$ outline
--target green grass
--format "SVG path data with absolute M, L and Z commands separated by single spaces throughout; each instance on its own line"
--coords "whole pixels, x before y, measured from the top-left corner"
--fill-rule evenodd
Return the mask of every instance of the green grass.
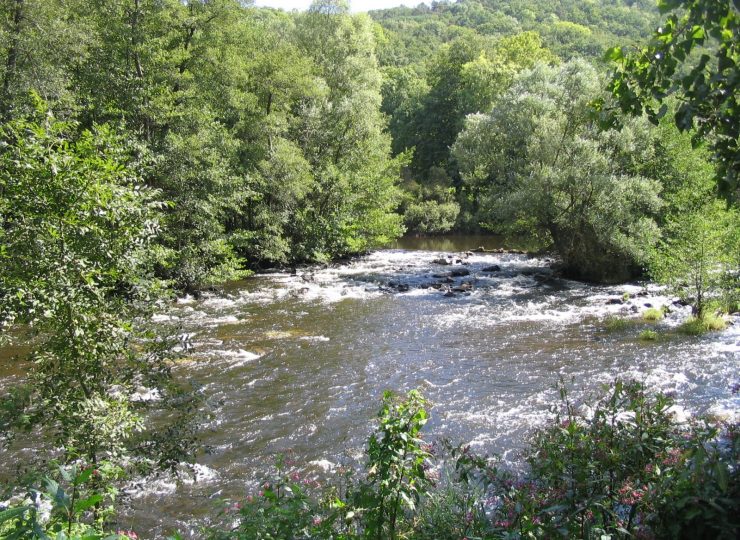
M 721 316 L 713 314 L 706 314 L 701 318 L 691 317 L 678 327 L 678 332 L 687 335 L 700 335 L 712 331 L 719 331 L 724 330 L 727 326 L 727 321 Z
M 639 336 L 639 339 L 643 341 L 653 341 L 657 340 L 659 336 L 658 333 L 652 330 L 648 329 L 646 329 L 641 332 Z
M 632 322 L 628 319 L 616 316 L 608 316 L 604 321 L 604 326 L 607 331 L 619 331 L 624 330 L 632 326 Z
M 643 320 L 653 322 L 658 321 L 663 319 L 664 315 L 663 311 L 659 309 L 655 308 L 649 308 L 643 312 L 642 315 Z

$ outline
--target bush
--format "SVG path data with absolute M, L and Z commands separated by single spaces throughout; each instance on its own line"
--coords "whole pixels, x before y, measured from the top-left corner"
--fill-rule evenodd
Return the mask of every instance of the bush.
M 460 210 L 459 205 L 455 202 L 439 202 L 431 200 L 417 202 L 411 203 L 407 208 L 404 215 L 405 224 L 409 231 L 421 233 L 427 233 L 434 234 L 448 232 L 454 225 Z
M 350 539 L 357 538 L 429 540 L 443 538 L 644 538 L 735 539 L 740 519 L 740 486 L 736 465 L 740 448 L 737 426 L 713 425 L 698 419 L 682 426 L 674 421 L 671 410 L 674 400 L 663 394 L 649 395 L 640 383 L 616 381 L 589 407 L 571 401 L 565 388 L 561 387 L 561 406 L 554 420 L 534 434 L 527 455 L 528 469 L 524 472 L 510 471 L 495 460 L 473 454 L 468 447 L 448 448 L 451 462 L 438 457 L 419 437 L 426 418 L 424 399 L 415 392 L 402 402 L 386 394 L 379 418 L 379 430 L 370 438 L 366 477 L 354 483 L 350 472 L 335 477 L 335 485 L 307 492 L 313 481 L 300 480 L 300 473 L 283 470 L 279 477 L 262 484 L 258 494 L 248 497 L 244 505 L 228 505 L 227 520 L 238 517 L 236 528 L 211 531 L 211 538 L 267 539 L 284 538 Z M 447 473 L 441 482 L 435 464 Z
M 738 526 L 738 472 L 733 468 L 738 456 L 737 428 L 725 426 L 724 439 L 719 438 L 720 428 L 701 421 L 682 426 L 675 423 L 670 412 L 673 400 L 662 394 L 650 396 L 639 383 L 617 381 L 605 395 L 597 401 L 590 414 L 584 417 L 562 388 L 563 407 L 555 421 L 535 434 L 527 460 L 530 468 L 527 474 L 516 477 L 490 466 L 481 459 L 462 455 L 457 465 L 470 468 L 478 481 L 485 482 L 497 499 L 488 516 L 488 537 L 502 537 L 515 532 L 517 537 L 618 538 L 735 538 Z
M 83 467 L 76 465 L 56 467 L 52 474 L 30 480 L 28 489 L 24 496 L 15 498 L 13 503 L 6 508 L 0 505 L 0 538 L 37 539 L 55 538 L 61 540 L 123 540 L 137 537 L 135 533 L 128 531 L 121 531 L 113 535 L 103 532 L 105 519 L 113 515 L 113 503 L 116 493 L 111 483 L 122 473 L 120 468 L 107 462 Z
M 701 317 L 689 317 L 684 323 L 679 326 L 678 331 L 683 334 L 690 335 L 700 335 L 712 331 L 719 331 L 724 330 L 727 326 L 727 321 L 721 316 L 715 314 L 707 313 Z

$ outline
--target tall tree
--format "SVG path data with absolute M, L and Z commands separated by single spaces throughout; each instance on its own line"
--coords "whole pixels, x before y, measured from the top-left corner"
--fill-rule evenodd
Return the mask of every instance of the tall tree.
M 52 115 L 41 113 L 35 119 L 7 122 L 0 131 L 0 260 L 0 281 L 2 342 L 32 333 L 37 336 L 30 355 L 29 377 L 20 386 L 2 397 L 0 432 L 5 436 L 42 426 L 54 449 L 61 449 L 61 460 L 98 464 L 106 460 L 122 467 L 122 455 L 148 447 L 141 439 L 144 404 L 134 398 L 138 388 L 143 385 L 159 392 L 163 404 L 176 389 L 169 376 L 166 340 L 152 340 L 144 322 L 157 304 L 161 284 L 151 276 L 148 247 L 159 230 L 157 192 L 146 188 L 127 165 L 127 147 L 106 127 L 80 132 L 74 124 L 57 121 Z M 173 457 L 176 463 L 184 454 Z
M 566 272 L 573 277 L 596 281 L 618 281 L 634 275 L 646 261 L 648 248 L 657 238 L 657 229 L 653 218 L 660 204 L 658 183 L 637 175 L 633 163 L 648 160 L 651 146 L 645 123 L 635 122 L 619 131 L 600 133 L 589 116 L 587 104 L 599 91 L 600 80 L 591 66 L 583 61 L 571 61 L 558 69 L 540 65 L 520 75 L 513 86 L 500 100 L 489 115 L 470 115 L 453 149 L 465 181 L 484 202 L 480 218 L 489 228 L 533 235 L 552 245 L 562 258 Z

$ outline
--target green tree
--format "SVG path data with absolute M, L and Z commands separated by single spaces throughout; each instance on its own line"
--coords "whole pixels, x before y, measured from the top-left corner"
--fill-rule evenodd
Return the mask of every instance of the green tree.
M 147 185 L 161 190 L 163 198 L 172 203 L 166 210 L 162 235 L 158 238 L 160 261 L 159 272 L 181 288 L 190 290 L 243 275 L 243 262 L 235 253 L 227 232 L 227 219 L 239 212 L 251 194 L 241 160 L 242 144 L 238 137 L 236 108 L 245 106 L 253 96 L 244 88 L 244 77 L 238 74 L 244 66 L 235 52 L 248 36 L 244 29 L 244 10 L 234 0 L 188 1 L 114 0 L 93 5 L 84 16 L 91 28 L 95 45 L 86 59 L 74 72 L 83 106 L 80 116 L 84 126 L 106 121 L 120 124 L 139 141 L 141 157 L 137 166 Z
M 401 165 L 407 160 L 405 154 L 390 160 L 390 138 L 384 130 L 385 121 L 381 113 L 381 75 L 375 55 L 375 39 L 371 20 L 365 15 L 350 15 L 344 11 L 327 13 L 319 2 L 296 21 L 299 47 L 314 61 L 316 75 L 323 81 L 326 91 L 304 102 L 297 119 L 291 130 L 291 138 L 301 150 L 314 175 L 315 186 L 307 198 L 308 206 L 304 212 L 298 214 L 300 227 L 305 231 L 302 250 L 314 260 L 360 252 L 394 238 L 402 232 L 401 218 L 395 211 L 400 201 L 400 193 L 397 187 Z
M 589 114 L 587 104 L 599 91 L 600 81 L 593 67 L 582 61 L 572 61 L 557 69 L 541 65 L 520 75 L 512 87 L 498 102 L 489 115 L 470 115 L 453 149 L 467 189 L 483 202 L 479 219 L 492 230 L 529 234 L 552 246 L 562 259 L 567 274 L 578 278 L 597 281 L 623 280 L 638 272 L 647 259 L 647 250 L 657 237 L 657 228 L 653 219 L 660 205 L 660 185 L 637 174 L 635 164 L 647 162 L 651 156 L 650 137 L 644 122 L 634 122 L 620 130 L 600 133 Z
M 126 164 L 130 157 L 124 144 L 105 126 L 79 132 L 74 124 L 60 121 L 42 111 L 35 120 L 15 120 L 4 125 L 0 134 L 0 292 L 2 299 L 0 318 L 3 341 L 34 336 L 28 380 L 2 397 L 0 432 L 6 437 L 41 426 L 53 449 L 60 448 L 62 461 L 80 460 L 86 464 L 117 463 L 134 448 L 147 449 L 143 416 L 146 403 L 137 398 L 137 389 L 144 386 L 162 398 L 156 406 L 164 408 L 168 397 L 179 392 L 170 379 L 168 359 L 169 339 L 153 339 L 144 322 L 157 304 L 162 285 L 150 275 L 149 245 L 159 231 L 158 214 L 163 205 L 157 201 L 159 193 L 144 186 Z
M 667 284 L 685 300 L 690 301 L 695 315 L 699 318 L 704 317 L 708 302 L 722 300 L 718 296 L 727 282 L 727 276 L 733 276 L 737 281 L 740 261 L 737 255 L 737 238 L 740 233 L 740 214 L 735 210 L 728 210 L 723 202 L 710 200 L 698 207 L 669 217 L 664 228 L 664 240 L 659 243 L 652 257 L 650 266 L 652 275 L 660 282 Z
M 737 2 L 729 0 L 661 0 L 658 4 L 662 13 L 680 10 L 669 15 L 653 35 L 647 46 L 631 52 L 625 47 L 616 47 L 608 51 L 607 56 L 618 64 L 609 87 L 623 112 L 635 115 L 645 113 L 655 122 L 667 112 L 666 97 L 674 96 L 681 102 L 675 113 L 675 124 L 683 131 L 693 131 L 695 143 L 707 141 L 714 153 L 718 166 L 721 189 L 737 198 L 740 166 L 740 150 L 737 145 L 740 132 L 740 109 L 737 102 L 738 88 L 740 81 L 740 15 Z M 597 106 L 605 106 L 602 100 Z M 611 115 L 610 122 L 617 120 Z
M 489 110 L 497 97 L 509 87 L 516 73 L 539 62 L 555 62 L 555 57 L 543 47 L 537 33 L 529 32 L 493 41 L 472 34 L 460 38 L 441 48 L 433 60 L 428 71 L 427 80 L 430 89 L 416 120 L 417 139 L 413 142 L 416 149 L 414 157 L 414 166 L 417 171 L 423 173 L 433 166 L 449 167 L 449 149 L 462 128 L 466 114 Z
M 77 1 L 64 2 L 56 0 L 6 0 L 0 3 L 0 114 L 4 120 L 33 111 L 33 102 L 27 99 L 30 91 L 34 91 L 47 100 L 62 104 L 66 108 L 74 109 L 75 97 L 71 82 L 72 78 L 69 68 L 84 58 L 89 44 L 88 33 L 83 23 L 70 15 Z

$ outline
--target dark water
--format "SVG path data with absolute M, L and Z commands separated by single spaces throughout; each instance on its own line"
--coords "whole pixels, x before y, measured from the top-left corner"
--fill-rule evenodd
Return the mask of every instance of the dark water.
M 341 461 L 360 460 L 383 391 L 420 388 L 434 405 L 427 437 L 443 437 L 470 443 L 480 451 L 497 452 L 515 463 L 529 431 L 547 419 L 559 377 L 573 381 L 575 398 L 618 376 L 635 377 L 658 389 L 677 391 L 686 410 L 736 417 L 740 403 L 732 393 L 740 364 L 740 323 L 723 333 L 697 338 L 676 336 L 670 330 L 688 314 L 680 309 L 658 324 L 641 323 L 639 313 L 647 303 L 658 306 L 672 302 L 657 289 L 636 284 L 611 287 L 596 287 L 552 278 L 545 260 L 510 254 L 465 254 L 461 251 L 480 246 L 490 249 L 502 246 L 498 238 L 408 239 L 396 249 L 378 251 L 348 265 L 302 270 L 295 276 L 268 273 L 230 286 L 222 293 L 197 301 L 186 297 L 156 319 L 181 324 L 194 343 L 194 352 L 175 368 L 177 376 L 202 384 L 210 418 L 201 435 L 213 452 L 198 457 L 196 470 L 178 481 L 168 476 L 129 486 L 127 500 L 130 507 L 121 525 L 153 538 L 172 528 L 197 536 L 197 528 L 219 506 L 218 499 L 245 497 L 278 452 L 290 451 L 306 469 L 319 470 Z M 633 318 L 636 324 L 614 333 L 604 329 L 604 317 L 617 314 Z M 648 325 L 668 337 L 645 344 L 636 336 Z M 469 270 L 438 289 L 430 288 L 442 280 L 432 276 L 453 270 Z M 454 251 L 452 267 L 432 262 L 448 256 L 447 250 Z M 622 305 L 606 303 L 626 293 L 633 297 Z M 500 272 L 483 272 L 492 265 L 500 265 Z M 464 289 L 447 297 L 450 287 Z
M 465 252 L 471 250 L 482 248 L 489 250 L 504 248 L 512 249 L 527 247 L 515 242 L 513 243 L 508 241 L 503 237 L 491 235 L 461 235 L 429 236 L 407 236 L 399 239 L 387 248 L 392 249 L 419 250 L 448 252 L 452 253 L 457 252 Z

